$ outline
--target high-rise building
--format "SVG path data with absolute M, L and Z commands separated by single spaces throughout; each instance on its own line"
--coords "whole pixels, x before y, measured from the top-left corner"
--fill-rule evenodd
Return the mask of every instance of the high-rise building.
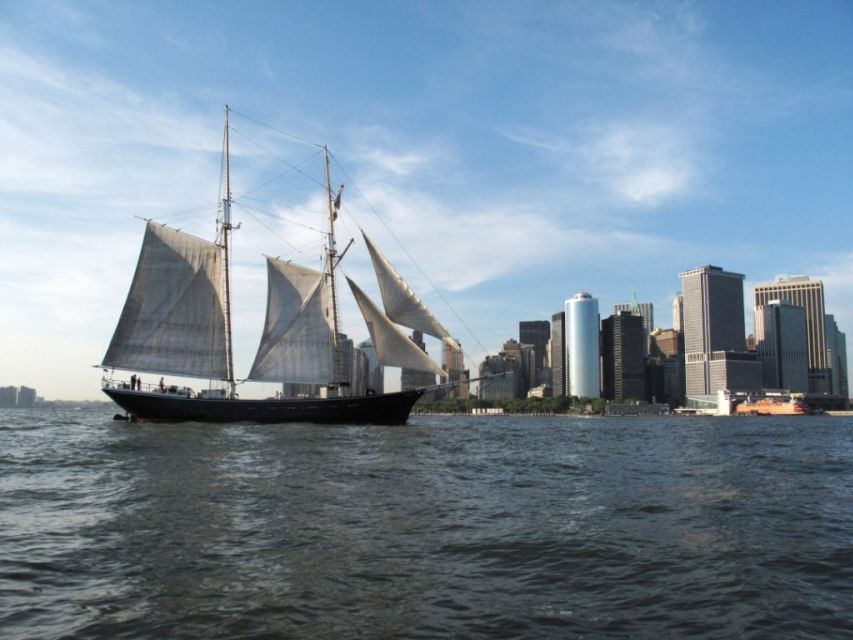
M 634 294 L 632 303 L 614 304 L 614 315 L 618 315 L 622 312 L 628 312 L 634 315 L 642 317 L 643 325 L 646 335 L 646 340 L 644 350 L 644 355 L 649 355 L 649 350 L 648 337 L 654 329 L 653 303 L 649 302 L 638 302 L 636 298 L 636 294 Z
M 599 320 L 598 301 L 588 293 L 580 292 L 566 302 L 566 363 L 568 371 L 568 396 L 596 398 L 600 396 L 600 387 Z
M 649 375 L 647 375 L 647 398 L 668 402 L 674 406 L 681 404 L 684 398 L 685 390 L 684 334 L 673 329 L 656 329 L 651 336 L 651 359 L 656 364 L 662 367 L 662 392 L 658 389 L 649 389 Z M 648 374 L 657 374 L 657 371 L 649 371 Z
M 756 356 L 745 352 L 744 310 L 743 297 L 743 274 L 728 272 L 717 266 L 708 265 L 681 273 L 683 297 L 686 395 L 711 395 L 722 389 L 752 389 L 761 387 L 761 368 Z
M 435 374 L 428 372 L 421 371 L 403 368 L 401 372 L 401 390 L 408 390 L 435 385 Z M 412 334 L 410 338 L 415 344 L 419 348 L 426 354 L 426 347 L 423 338 L 423 333 L 419 330 L 413 330 Z
M 675 294 L 672 305 L 673 317 L 672 321 L 673 329 L 678 332 L 683 332 L 684 319 L 683 310 L 683 297 L 680 291 Z
M 446 372 L 446 376 L 447 382 L 460 383 L 456 386 L 450 387 L 447 391 L 446 397 L 449 399 L 467 399 L 468 395 L 467 388 L 463 389 L 462 381 L 466 379 L 464 376 L 464 355 L 461 347 L 461 343 L 457 342 L 458 348 L 445 340 L 443 354 L 443 367 Z
M 18 391 L 17 387 L 11 386 L 6 387 L 0 387 L 0 408 L 13 408 L 17 406 L 18 398 Z
M 480 378 L 478 396 L 479 400 L 515 399 L 519 397 L 519 379 L 520 365 L 518 361 L 507 357 L 502 353 L 496 356 L 487 356 L 480 366 L 479 373 Z
M 524 398 L 528 390 L 534 385 L 535 377 L 535 349 L 533 345 L 525 344 L 520 343 L 513 339 L 509 339 L 504 343 L 503 348 L 502 355 L 509 359 L 513 359 L 519 363 L 519 391 Z
M 755 336 L 755 345 L 757 354 L 762 364 L 763 383 L 765 387 L 773 389 L 787 389 L 793 392 L 804 393 L 808 391 L 808 361 L 805 310 L 786 301 L 773 300 L 763 305 L 756 306 L 754 310 Z
M 358 347 L 367 357 L 369 362 L 370 370 L 368 377 L 367 388 L 375 393 L 380 394 L 384 392 L 384 368 L 379 364 L 377 355 L 372 340 L 369 338 L 359 344 Z
M 535 386 L 546 382 L 543 378 L 546 356 L 546 346 L 550 336 L 550 323 L 546 320 L 538 320 L 534 321 L 519 321 L 519 343 L 533 345 L 535 352 L 535 367 L 530 379 L 530 385 Z
M 601 337 L 603 376 L 603 397 L 613 400 L 642 400 L 646 398 L 644 361 L 645 355 L 644 347 L 649 342 L 642 317 L 634 315 L 627 309 L 602 320 Z
M 846 337 L 838 328 L 833 315 L 827 314 L 825 318 L 825 332 L 827 344 L 827 359 L 830 375 L 830 390 L 831 394 L 848 397 L 847 380 Z
M 23 386 L 21 386 L 18 393 L 17 406 L 19 408 L 31 408 L 35 407 L 37 400 L 37 394 L 36 389 Z
M 552 315 L 551 328 L 551 357 L 552 387 L 554 396 L 566 396 L 566 358 L 565 335 L 565 310 Z
M 351 396 L 362 396 L 367 395 L 368 391 L 371 368 L 371 364 L 368 355 L 361 348 L 355 347 L 352 350 L 352 367 L 350 385 L 351 383 Z
M 812 280 L 806 276 L 793 276 L 791 277 L 778 277 L 774 282 L 757 284 L 755 288 L 755 306 L 765 305 L 772 300 L 783 300 L 804 308 L 805 312 L 808 346 L 809 378 L 809 393 L 830 393 L 831 382 L 827 355 L 825 331 L 825 315 L 823 283 L 819 280 Z

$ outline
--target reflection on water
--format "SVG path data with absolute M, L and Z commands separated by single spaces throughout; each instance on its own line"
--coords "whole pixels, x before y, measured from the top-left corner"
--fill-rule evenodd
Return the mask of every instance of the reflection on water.
M 853 632 L 850 532 L 853 528 L 853 424 L 840 418 L 724 419 L 415 418 L 408 427 L 135 425 L 110 422 L 110 415 L 10 412 L 0 424 L 0 625 L 6 637 L 148 638 L 153 637 L 570 637 L 574 635 L 628 637 L 837 636 Z

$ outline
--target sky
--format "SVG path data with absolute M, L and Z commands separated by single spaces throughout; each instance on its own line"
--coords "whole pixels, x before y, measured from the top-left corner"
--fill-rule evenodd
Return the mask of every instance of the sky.
M 470 368 L 517 334 L 519 320 L 549 319 L 579 290 L 598 297 L 602 317 L 633 296 L 655 304 L 655 325 L 669 328 L 679 272 L 710 263 L 745 275 L 746 333 L 752 332 L 752 286 L 783 273 L 823 278 L 827 310 L 848 334 L 853 327 L 853 4 L 846 2 L 653 2 L 567 1 L 353 2 L 51 2 L 0 0 L 0 333 L 0 385 L 32 386 L 47 399 L 98 399 L 102 360 L 127 295 L 147 217 L 213 240 L 220 181 L 224 107 L 230 105 L 234 206 L 234 323 L 237 378 L 247 375 L 262 331 L 265 305 L 265 254 L 319 265 L 322 166 L 316 144 L 329 145 L 334 183 L 346 185 L 338 235 L 341 245 L 356 237 L 343 269 L 378 300 L 359 230 L 363 227 L 464 347 Z M 346 332 L 358 341 L 368 336 L 353 301 L 341 302 Z M 437 355 L 440 343 L 429 339 L 426 348 Z

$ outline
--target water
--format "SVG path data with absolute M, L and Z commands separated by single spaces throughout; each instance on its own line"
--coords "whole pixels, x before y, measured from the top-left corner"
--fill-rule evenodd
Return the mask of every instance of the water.
M 417 417 L 406 427 L 368 427 L 145 425 L 111 422 L 112 412 L 11 412 L 0 413 L 0 633 L 5 638 L 472 638 L 615 637 L 784 638 L 853 637 L 853 420 L 842 418 L 628 418 L 624 419 Z

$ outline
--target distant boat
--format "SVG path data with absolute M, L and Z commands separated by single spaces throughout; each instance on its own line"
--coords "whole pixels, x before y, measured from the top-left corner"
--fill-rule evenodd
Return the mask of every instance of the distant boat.
M 328 149 L 323 145 L 328 224 L 322 272 L 267 256 L 268 288 L 265 328 L 247 380 L 323 386 L 326 397 L 297 398 L 241 399 L 237 396 L 232 347 L 229 247 L 232 228 L 229 144 L 229 110 L 226 106 L 224 150 L 225 193 L 217 221 L 217 239 L 213 243 L 152 221 L 147 223 L 136 271 L 114 335 L 100 366 L 104 369 L 102 390 L 135 420 L 216 422 L 390 424 L 403 424 L 427 387 L 384 394 L 350 395 L 349 375 L 341 346 L 335 270 L 353 241 L 340 254 L 336 248 L 335 227 L 342 191 L 332 192 Z M 379 309 L 350 278 L 346 279 L 366 322 L 379 364 L 444 375 L 444 371 L 397 327 L 396 323 L 459 346 L 369 238 L 362 231 L 379 283 L 384 309 Z M 187 387 L 143 385 L 113 378 L 114 369 L 160 375 L 174 375 L 220 382 L 219 386 L 197 391 Z

